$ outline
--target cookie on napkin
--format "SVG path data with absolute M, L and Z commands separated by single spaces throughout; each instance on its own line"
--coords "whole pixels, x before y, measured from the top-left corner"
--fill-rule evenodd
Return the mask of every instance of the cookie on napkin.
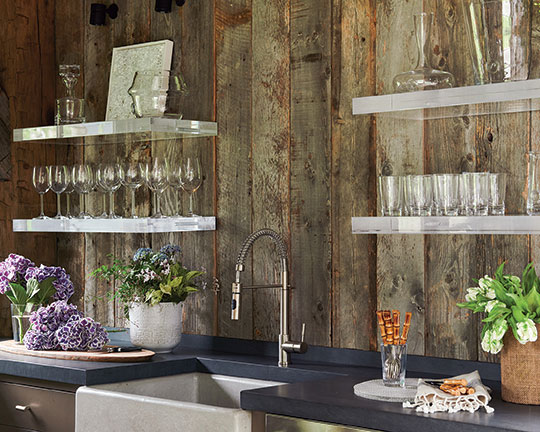
M 470 387 L 474 388 L 475 393 L 456 396 L 451 395 L 441 390 L 437 387 L 426 383 L 424 379 L 419 379 L 417 391 L 414 402 L 403 402 L 403 408 L 416 408 L 416 411 L 427 413 L 445 412 L 454 413 L 460 411 L 476 412 L 480 407 L 484 407 L 487 413 L 491 413 L 495 410 L 488 405 L 491 399 L 487 387 L 482 384 L 478 370 L 474 372 L 450 378 L 456 380 L 465 379 Z

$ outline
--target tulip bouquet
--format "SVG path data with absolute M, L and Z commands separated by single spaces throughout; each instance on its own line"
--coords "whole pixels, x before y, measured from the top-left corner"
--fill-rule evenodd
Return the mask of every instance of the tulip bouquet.
M 475 281 L 479 286 L 468 288 L 465 298 L 466 302 L 457 304 L 458 307 L 469 309 L 476 313 L 484 313 L 486 317 L 482 320 L 484 324 L 481 336 L 482 340 L 481 345 L 483 350 L 492 354 L 496 354 L 500 352 L 503 346 L 503 337 L 510 328 L 515 338 L 522 344 L 536 341 L 538 337 L 536 324 L 540 324 L 540 281 L 531 262 L 524 269 L 521 280 L 518 276 L 504 274 L 504 263 L 498 267 L 493 278 L 487 276 Z

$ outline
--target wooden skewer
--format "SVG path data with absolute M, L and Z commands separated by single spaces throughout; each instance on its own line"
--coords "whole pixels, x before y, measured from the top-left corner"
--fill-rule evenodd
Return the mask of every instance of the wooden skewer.
M 400 314 L 399 310 L 392 310 L 393 326 L 393 338 L 396 344 L 399 344 L 400 339 L 399 335 L 400 327 Z
M 406 312 L 405 317 L 405 319 L 403 327 L 403 332 L 401 337 L 400 344 L 406 344 L 410 327 L 411 323 L 412 313 L 410 312 Z
M 380 328 L 383 345 L 384 343 L 386 346 L 386 336 L 385 323 L 383 317 L 383 312 L 381 311 L 376 311 L 378 322 Z

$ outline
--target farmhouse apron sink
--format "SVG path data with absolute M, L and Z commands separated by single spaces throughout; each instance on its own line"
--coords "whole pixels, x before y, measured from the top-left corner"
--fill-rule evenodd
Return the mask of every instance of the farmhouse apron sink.
M 138 380 L 90 387 L 80 387 L 76 394 L 76 432 L 115 431 L 159 431 L 175 430 L 201 432 L 224 431 L 233 432 L 264 431 L 264 416 L 242 410 L 240 406 L 240 391 L 278 385 L 283 383 L 200 373 L 190 373 L 172 376 Z

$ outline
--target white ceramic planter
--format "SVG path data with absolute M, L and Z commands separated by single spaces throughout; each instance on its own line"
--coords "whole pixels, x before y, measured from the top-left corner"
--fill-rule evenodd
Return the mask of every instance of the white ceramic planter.
M 133 345 L 148 349 L 158 353 L 166 353 L 171 351 L 180 342 L 182 333 L 182 322 L 183 302 L 177 304 L 173 303 L 160 303 L 154 306 L 144 303 L 132 303 L 129 309 L 130 333 L 130 338 Z

